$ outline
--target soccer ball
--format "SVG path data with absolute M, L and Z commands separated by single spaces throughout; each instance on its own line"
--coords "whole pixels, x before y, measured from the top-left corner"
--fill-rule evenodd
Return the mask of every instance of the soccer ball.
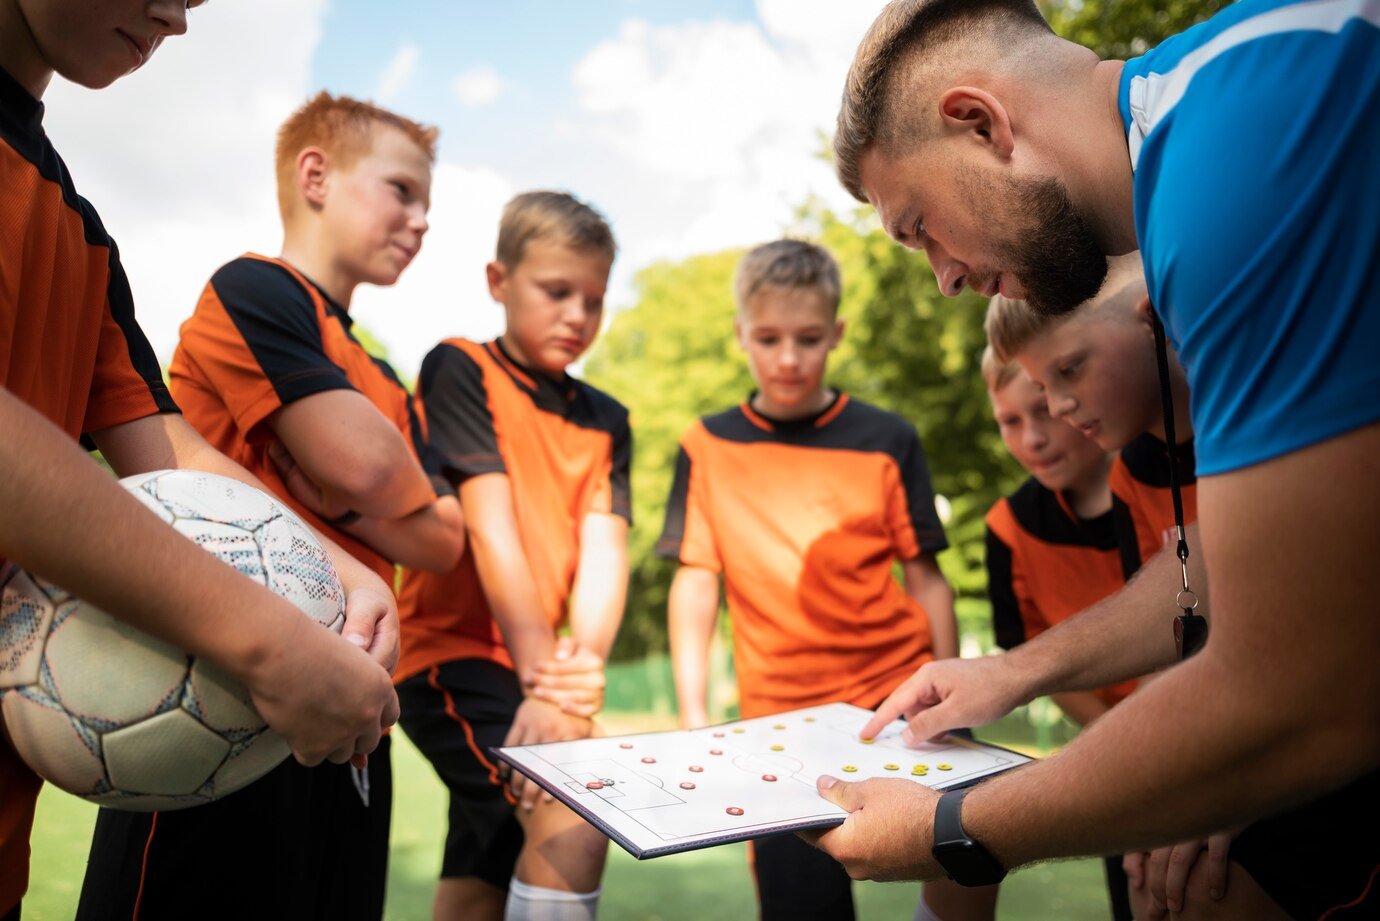
M 12 566 L 0 574 L 0 712 L 14 747 L 36 773 L 63 789 L 103 806 L 136 811 L 171 810 L 202 804 L 240 789 L 281 763 L 290 754 L 285 742 L 258 716 L 247 690 L 215 667 L 119 621 L 57 587 Z M 238 481 L 202 472 L 173 470 L 127 478 L 120 482 L 164 521 L 246 575 L 296 604 L 310 617 L 338 633 L 344 624 L 345 598 L 335 570 L 322 545 L 294 513 L 268 495 Z

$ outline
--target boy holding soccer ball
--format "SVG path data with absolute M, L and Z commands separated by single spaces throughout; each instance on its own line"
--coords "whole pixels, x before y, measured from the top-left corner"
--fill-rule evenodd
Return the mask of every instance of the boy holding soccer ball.
M 349 306 L 359 284 L 392 285 L 419 251 L 427 226 L 436 131 L 367 103 L 320 93 L 291 115 L 279 130 L 276 159 L 284 244 L 278 257 L 245 254 L 216 270 L 186 323 L 169 371 L 171 389 L 189 420 L 212 444 L 259 476 L 278 497 L 386 579 L 392 580 L 395 564 L 443 572 L 454 566 L 463 545 L 464 529 L 455 493 L 439 478 L 441 497 L 424 467 L 430 456 L 409 394 L 389 365 L 367 353 L 353 334 Z M 250 879 L 285 918 L 379 918 L 383 913 L 391 803 L 391 781 L 386 738 L 364 767 L 284 763 L 243 790 L 207 806 L 155 816 L 104 809 L 98 819 L 78 917 L 84 919 L 163 918 L 179 918 L 208 891 L 230 880 Z
M 306 619 L 293 605 L 227 567 L 156 518 L 87 457 L 76 440 L 85 434 L 121 476 L 166 467 L 194 467 L 257 483 L 245 470 L 213 449 L 178 414 L 134 315 L 129 288 L 113 242 L 90 205 L 82 200 L 42 128 L 42 96 L 55 73 L 91 88 L 101 88 L 142 65 L 165 37 L 186 31 L 188 0 L 111 0 L 97 5 L 71 0 L 0 0 L 0 167 L 5 205 L 0 217 L 0 432 L 0 570 L 7 561 L 54 581 L 120 619 L 218 664 L 249 688 L 260 711 L 305 763 L 342 762 L 373 749 L 397 710 L 387 671 L 396 657 L 396 610 L 390 593 L 377 576 L 332 546 L 334 561 L 349 595 L 346 643 Z M 0 919 L 15 920 L 27 881 L 27 843 L 39 781 L 0 740 Z

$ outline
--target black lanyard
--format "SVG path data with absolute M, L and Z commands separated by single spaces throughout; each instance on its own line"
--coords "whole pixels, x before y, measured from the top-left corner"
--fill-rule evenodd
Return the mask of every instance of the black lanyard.
M 1164 424 L 1169 463 L 1169 477 L 1176 528 L 1177 552 L 1182 574 L 1182 590 L 1176 594 L 1175 605 L 1183 612 L 1175 618 L 1174 631 L 1175 644 L 1180 659 L 1185 659 L 1197 652 L 1206 642 L 1208 629 L 1206 619 L 1194 613 L 1198 603 L 1198 596 L 1190 589 L 1187 565 L 1190 550 L 1186 539 L 1181 492 L 1178 476 L 1178 462 L 1172 397 L 1165 331 L 1157 313 L 1152 310 L 1151 316 L 1156 348 Z

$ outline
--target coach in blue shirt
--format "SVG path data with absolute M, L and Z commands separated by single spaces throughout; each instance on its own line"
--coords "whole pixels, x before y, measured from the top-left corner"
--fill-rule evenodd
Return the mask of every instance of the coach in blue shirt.
M 954 877 L 978 884 L 1035 859 L 1151 848 L 1254 822 L 1234 841 L 1226 896 L 1215 907 L 1251 917 L 1375 917 L 1380 911 L 1380 797 L 1380 476 L 1380 289 L 1370 276 L 1380 265 L 1380 0 L 1243 0 L 1136 60 L 1111 62 L 1055 36 L 1028 0 L 897 0 L 881 14 L 860 47 L 846 83 L 835 146 L 840 177 L 853 194 L 875 206 L 890 236 L 926 252 L 944 292 L 1004 293 L 1056 313 L 1069 310 L 1099 290 L 1107 256 L 1141 250 L 1152 300 L 1190 377 L 1201 533 L 1190 531 L 1196 588 L 1211 583 L 1211 636 L 1202 653 L 1169 669 L 1051 759 L 982 785 L 938 812 L 944 840 L 934 847 L 937 794 L 903 781 L 820 782 L 824 794 L 852 811 L 849 821 L 817 839 L 857 877 Z M 1171 625 L 1180 572 L 1171 548 L 1114 599 L 1003 656 L 926 665 L 879 710 L 878 721 L 904 714 L 916 738 L 989 721 L 1039 694 L 1099 686 L 1174 664 Z

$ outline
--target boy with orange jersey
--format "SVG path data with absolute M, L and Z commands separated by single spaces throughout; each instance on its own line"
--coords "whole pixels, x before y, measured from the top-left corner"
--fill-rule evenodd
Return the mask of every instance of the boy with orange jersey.
M 989 346 L 982 357 L 982 370 L 1004 445 L 1031 476 L 1012 494 L 998 501 L 987 514 L 986 556 L 995 640 L 1000 647 L 1010 649 L 1120 589 L 1124 585 L 1108 480 L 1111 457 L 1094 442 L 1049 413 L 1045 394 L 1015 362 L 1001 362 Z M 1134 680 L 1098 690 L 1055 695 L 1054 700 L 1070 718 L 1085 726 L 1135 689 Z
M 986 515 L 986 559 L 995 638 L 1000 647 L 1010 650 L 1121 589 L 1124 583 L 1108 475 L 1111 456 L 1076 429 L 1050 414 L 1046 395 L 1014 361 L 1002 362 L 989 344 L 983 353 L 981 369 L 1004 445 L 1031 476 L 1017 491 L 998 501 Z M 1133 680 L 1089 691 L 1068 691 L 1051 697 L 1068 717 L 1084 727 L 1132 692 L 1137 682 Z M 1113 918 L 1119 921 L 1131 918 L 1127 881 L 1119 854 L 1105 860 Z M 1002 328 L 1012 302 L 996 297 L 989 306 L 987 326 Z
M 377 577 L 331 544 L 328 548 L 348 593 L 346 642 L 311 625 L 291 604 L 225 566 L 151 514 L 84 454 L 76 439 L 89 439 L 121 476 L 171 467 L 198 468 L 258 484 L 248 472 L 211 448 L 180 416 L 163 382 L 156 359 L 134 316 L 133 299 L 113 241 L 90 204 L 82 199 L 42 127 L 42 97 L 55 73 L 89 88 L 102 88 L 144 64 L 166 37 L 186 32 L 189 0 L 121 0 L 95 5 L 67 0 L 3 0 L 0 4 L 0 168 L 6 204 L 0 219 L 0 417 L 0 582 L 8 560 L 74 592 L 118 618 L 215 663 L 248 687 L 257 707 L 303 762 L 342 761 L 375 748 L 381 728 L 393 722 L 397 706 L 385 672 L 396 660 L 395 616 L 391 595 Z M 16 921 L 28 877 L 28 840 L 39 783 L 0 735 L 0 919 Z
M 1110 260 L 1107 280 L 1100 294 L 1066 318 L 1053 319 L 1041 316 L 1024 303 L 996 296 L 988 325 L 990 342 L 998 355 L 1017 362 L 1046 393 L 1050 411 L 1106 450 L 1119 452 L 1108 475 L 1126 579 L 1170 543 L 1174 520 L 1168 480 L 1169 465 L 1151 325 L 1151 307 L 1138 252 Z M 1175 413 L 1176 449 L 1186 525 L 1197 519 L 1192 436 L 1187 379 L 1176 357 L 1170 353 L 1169 366 Z
M 450 824 L 434 907 L 434 918 L 581 921 L 595 917 L 608 839 L 560 804 L 538 798 L 539 789 L 514 775 L 507 789 L 490 747 L 587 737 L 602 700 L 603 668 L 622 616 L 626 591 L 631 441 L 627 412 L 617 401 L 566 373 L 597 335 L 615 244 L 609 227 L 594 209 L 561 192 L 531 192 L 509 201 L 500 222 L 496 259 L 486 267 L 489 290 L 506 314 L 506 330 L 491 343 L 454 339 L 439 344 L 424 360 L 418 387 L 430 438 L 441 457 L 443 477 L 459 491 L 470 540 L 457 568 L 444 575 L 407 571 L 401 596 L 403 652 L 397 678 L 406 730 L 450 789 Z M 571 635 L 557 639 L 562 624 Z
M 182 333 L 170 371 L 171 389 L 189 419 L 211 443 L 255 473 L 276 495 L 391 584 L 397 562 L 444 571 L 455 563 L 463 543 L 463 525 L 455 496 L 438 494 L 422 463 L 429 455 L 407 391 L 388 365 L 367 353 L 351 332 L 350 303 L 359 284 L 392 285 L 416 254 L 425 233 L 436 132 L 371 104 L 321 93 L 288 118 L 280 130 L 277 148 L 279 199 L 285 233 L 282 253 L 276 259 L 248 253 L 215 272 Z M 383 912 L 391 799 L 387 738 L 366 765 L 305 767 L 289 761 L 240 792 L 198 809 L 151 815 L 104 810 L 99 814 L 78 918 L 180 918 L 226 880 L 250 879 L 284 918 L 379 918 Z
M 915 429 L 901 417 L 854 400 L 824 384 L 828 356 L 843 335 L 843 321 L 837 317 L 841 281 L 833 258 L 821 247 L 792 239 L 755 247 L 741 261 L 735 281 L 736 332 L 758 390 L 738 407 L 698 420 L 683 437 L 658 552 L 681 563 L 670 592 L 668 618 L 681 724 L 690 729 L 706 724 L 707 655 L 719 609 L 722 578 L 734 629 L 734 658 L 744 719 L 832 701 L 875 707 L 921 663 L 958 654 L 952 592 L 933 556 L 948 545 L 936 512 L 927 462 Z M 790 835 L 754 841 L 752 860 L 763 918 L 854 918 L 850 879 L 839 864 Z M 991 917 L 996 890 L 966 894 L 945 883 L 928 885 L 917 918 Z M 899 562 L 904 586 L 892 575 Z
M 1045 400 L 1050 414 L 1101 450 L 1117 451 L 1107 478 L 1112 495 L 1112 515 L 1123 580 L 1128 580 L 1153 556 L 1172 545 L 1175 523 L 1169 485 L 1169 460 L 1151 324 L 1151 308 L 1138 252 L 1109 260 L 1107 280 L 1098 295 L 1067 316 L 1054 318 L 1040 314 L 1024 302 L 996 295 L 989 308 L 986 327 L 993 353 L 1016 363 Z M 1115 919 L 1151 916 L 1153 892 L 1158 891 L 1163 902 L 1171 847 L 1147 856 L 1135 852 L 1124 859 L 1130 875 L 1119 872 L 1120 858 L 1108 858 L 1108 883 Z M 1169 368 L 1175 413 L 1176 450 L 1186 525 L 1196 522 L 1196 496 L 1188 386 L 1182 367 L 1171 351 Z M 1210 871 L 1217 886 L 1226 889 L 1228 836 L 1214 836 L 1213 840 L 1176 846 L 1191 856 L 1184 863 L 1184 878 L 1201 848 L 1211 845 Z M 1109 595 L 1102 583 L 1089 578 L 1082 586 L 1090 595 L 1075 614 Z M 1114 692 L 1132 681 L 1101 692 Z M 1205 596 L 1205 582 L 1195 587 Z

